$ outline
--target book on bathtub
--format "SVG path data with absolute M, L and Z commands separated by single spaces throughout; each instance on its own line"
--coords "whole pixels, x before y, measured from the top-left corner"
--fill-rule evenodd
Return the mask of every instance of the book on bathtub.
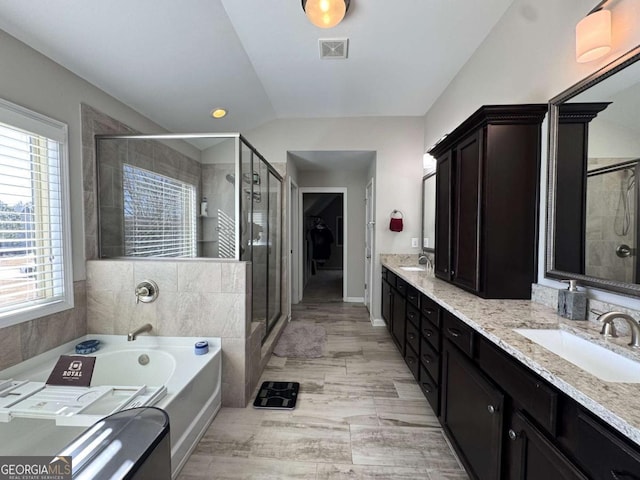
M 65 355 L 61 355 L 46 382 L 47 385 L 68 386 L 86 387 L 90 386 L 92 376 L 95 364 L 96 357 L 81 356 Z

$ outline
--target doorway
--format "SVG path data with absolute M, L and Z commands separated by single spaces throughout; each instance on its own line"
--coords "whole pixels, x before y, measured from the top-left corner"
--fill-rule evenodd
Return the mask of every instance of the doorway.
M 346 189 L 316 188 L 300 188 L 301 202 L 300 212 L 302 217 L 299 224 L 301 241 L 301 284 L 302 302 L 343 302 L 346 295 L 346 287 L 347 273 L 346 268 L 347 248 L 345 227 L 346 223 Z

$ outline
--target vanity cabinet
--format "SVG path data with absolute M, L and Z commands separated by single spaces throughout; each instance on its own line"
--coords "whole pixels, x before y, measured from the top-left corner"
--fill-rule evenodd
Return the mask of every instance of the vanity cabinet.
M 405 355 L 406 305 L 405 297 L 408 286 L 406 282 L 384 267 L 382 273 L 382 289 L 381 306 L 382 316 L 392 337 L 398 348 L 403 356 Z
M 485 298 L 530 298 L 530 290 L 536 274 L 538 201 L 539 189 L 541 123 L 546 113 L 547 105 L 514 105 L 510 106 L 483 106 L 428 152 L 437 159 L 435 273 L 438 277 Z
M 485 480 L 586 480 L 640 480 L 640 447 L 566 395 L 461 319 L 387 269 L 383 268 L 383 291 L 388 288 L 390 305 L 386 307 L 395 328 L 390 331 L 403 331 L 402 343 L 392 334 L 406 362 L 443 427 L 444 431 L 472 479 Z M 395 303 L 400 305 L 398 313 L 394 315 Z
M 556 448 L 534 424 L 528 420 L 522 412 L 514 411 L 508 424 L 507 439 L 505 443 L 507 453 L 506 454 L 507 473 L 506 478 L 510 479 L 571 480 L 587 480 L 588 478 Z
M 441 372 L 441 310 L 438 304 L 431 299 L 424 295 L 420 295 L 419 340 L 420 348 L 419 353 L 420 357 L 419 368 L 419 384 L 422 390 L 436 415 L 440 417 L 440 394 Z
M 445 339 L 443 348 L 442 413 L 442 424 L 453 445 L 472 477 L 480 479 L 499 479 L 501 474 L 504 403 L 504 396 L 496 386 L 449 340 L 449 336 L 445 332 Z

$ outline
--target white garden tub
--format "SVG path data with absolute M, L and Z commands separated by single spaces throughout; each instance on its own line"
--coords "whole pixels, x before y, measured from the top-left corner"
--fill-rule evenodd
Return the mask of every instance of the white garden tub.
M 161 337 L 143 335 L 129 343 L 124 335 L 90 335 L 78 339 L 0 372 L 0 381 L 9 379 L 42 382 L 46 381 L 60 355 L 75 355 L 74 346 L 85 339 L 99 339 L 102 347 L 88 356 L 96 356 L 96 361 L 90 386 L 131 386 L 166 387 L 167 393 L 154 406 L 164 409 L 169 415 L 171 440 L 172 476 L 176 477 L 191 452 L 221 406 L 221 344 L 219 338 Z M 82 432 L 84 428 L 69 426 L 57 426 L 53 420 L 14 418 L 6 423 L 0 423 L 0 455 L 53 455 L 60 452 L 68 443 Z M 209 343 L 209 352 L 204 355 L 194 355 L 194 343 L 206 339 Z M 148 362 L 144 365 L 139 362 L 141 355 L 146 355 Z

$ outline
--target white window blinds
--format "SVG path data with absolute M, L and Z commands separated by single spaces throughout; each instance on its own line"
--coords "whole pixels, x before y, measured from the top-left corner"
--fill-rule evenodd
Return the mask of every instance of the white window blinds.
M 196 257 L 197 253 L 196 228 L 196 191 L 195 186 L 143 169 L 123 163 L 124 240 L 126 256 Z
M 51 309 L 40 312 L 39 307 L 49 307 L 55 304 L 64 304 L 53 309 L 57 311 L 72 306 L 70 259 L 65 260 L 68 250 L 69 233 L 64 219 L 67 206 L 63 175 L 66 171 L 66 126 L 4 101 L 0 101 L 0 324 L 14 323 L 48 313 L 54 313 Z

